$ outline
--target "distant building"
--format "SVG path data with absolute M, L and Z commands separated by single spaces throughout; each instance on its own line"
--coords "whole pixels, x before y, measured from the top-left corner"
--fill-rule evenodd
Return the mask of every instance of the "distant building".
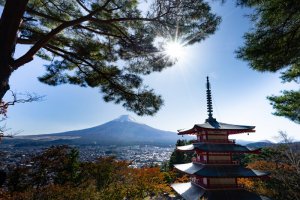
M 194 135 L 198 138 L 190 145 L 177 147 L 177 151 L 194 151 L 196 156 L 193 158 L 191 163 L 175 165 L 175 168 L 190 175 L 190 182 L 186 183 L 178 183 L 172 184 L 172 188 L 186 200 L 197 200 L 201 199 L 210 200 L 267 200 L 268 198 L 255 194 L 245 190 L 238 185 L 237 180 L 239 178 L 262 178 L 267 177 L 269 173 L 242 167 L 237 161 L 233 160 L 233 154 L 255 153 L 259 153 L 260 149 L 251 149 L 247 147 L 236 144 L 234 140 L 228 139 L 228 136 L 232 134 L 255 132 L 255 126 L 249 126 L 228 124 L 219 122 L 212 115 L 213 110 L 209 79 L 207 78 L 207 99 L 208 119 L 202 124 L 195 124 L 194 127 L 188 130 L 179 131 L 178 135 L 184 135 L 189 134 Z

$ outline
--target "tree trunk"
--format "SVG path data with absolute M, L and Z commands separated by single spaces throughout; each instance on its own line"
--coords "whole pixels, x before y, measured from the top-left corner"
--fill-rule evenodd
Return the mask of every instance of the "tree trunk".
M 13 58 L 16 42 L 18 30 L 22 20 L 28 0 L 6 0 L 4 8 L 0 21 L 0 103 L 4 96 L 9 89 L 9 79 L 14 69 L 13 66 L 14 59 Z

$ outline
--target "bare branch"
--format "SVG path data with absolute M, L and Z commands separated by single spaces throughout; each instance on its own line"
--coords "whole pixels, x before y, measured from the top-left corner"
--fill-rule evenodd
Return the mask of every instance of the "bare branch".
M 280 143 L 284 145 L 285 149 L 284 154 L 287 158 L 292 166 L 295 167 L 296 170 L 299 175 L 300 173 L 300 154 L 294 150 L 292 146 L 293 142 L 293 139 L 289 137 L 288 137 L 287 133 L 283 131 L 279 131 L 279 139 L 281 140 Z
M 14 105 L 18 103 L 25 103 L 30 102 L 39 101 L 43 100 L 44 96 L 39 96 L 35 94 L 25 93 L 17 93 L 10 90 L 9 90 L 11 93 L 11 99 L 5 102 L 6 101 L 1 101 L 0 104 L 0 116 L 2 116 L 2 118 L 0 121 L 4 120 L 7 116 L 7 113 L 8 107 Z M 21 97 L 21 98 L 18 97 L 22 96 Z
M 11 90 L 10 90 L 12 98 L 12 100 L 5 103 L 4 104 L 3 106 L 8 106 L 6 107 L 17 104 L 18 103 L 24 103 L 37 101 L 41 101 L 44 97 L 45 96 L 39 96 L 35 94 L 25 93 L 18 93 L 14 92 Z M 19 98 L 19 96 L 23 96 L 23 98 Z
M 5 102 L 3 101 L 0 102 L 0 117 L 1 115 L 0 122 L 3 123 L 7 118 L 7 113 L 8 107 L 14 105 L 18 103 L 25 103 L 30 102 L 39 101 L 43 100 L 44 96 L 39 96 L 35 94 L 25 93 L 17 93 L 10 90 L 9 90 L 11 93 L 11 99 Z M 2 137 L 8 137 L 12 138 L 15 135 L 19 134 L 22 131 L 17 131 L 8 133 L 8 132 L 10 129 L 6 127 L 6 124 L 2 125 L 0 125 L 0 142 Z M 21 95 L 21 99 L 20 97 Z
M 6 127 L 6 124 L 2 125 L 0 127 L 0 140 L 1 142 L 2 138 L 12 138 L 17 135 L 21 133 L 23 131 L 13 131 L 12 133 L 11 129 Z M 0 120 L 0 122 L 2 122 L 5 120 Z

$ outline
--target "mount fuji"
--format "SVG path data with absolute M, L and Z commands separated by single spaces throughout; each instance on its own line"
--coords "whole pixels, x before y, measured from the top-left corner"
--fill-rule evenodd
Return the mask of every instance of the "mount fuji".
M 173 132 L 160 130 L 149 126 L 145 124 L 139 123 L 132 117 L 128 115 L 123 115 L 113 120 L 98 126 L 80 130 L 76 130 L 58 133 L 24 136 L 19 136 L 14 139 L 19 141 L 23 144 L 28 142 L 34 145 L 44 144 L 64 144 L 85 145 L 89 144 L 104 145 L 131 145 L 138 144 L 161 145 L 175 145 L 178 139 L 191 139 L 189 138 L 182 138 Z

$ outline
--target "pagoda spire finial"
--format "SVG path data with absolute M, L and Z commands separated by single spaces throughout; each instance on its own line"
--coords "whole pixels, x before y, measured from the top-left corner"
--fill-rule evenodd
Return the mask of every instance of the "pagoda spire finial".
M 207 106 L 208 116 L 208 120 L 213 119 L 213 114 L 212 116 L 213 112 L 212 101 L 211 90 L 209 81 L 209 77 L 207 75 L 207 81 L 206 85 L 207 91 L 206 89 L 207 99 Z

